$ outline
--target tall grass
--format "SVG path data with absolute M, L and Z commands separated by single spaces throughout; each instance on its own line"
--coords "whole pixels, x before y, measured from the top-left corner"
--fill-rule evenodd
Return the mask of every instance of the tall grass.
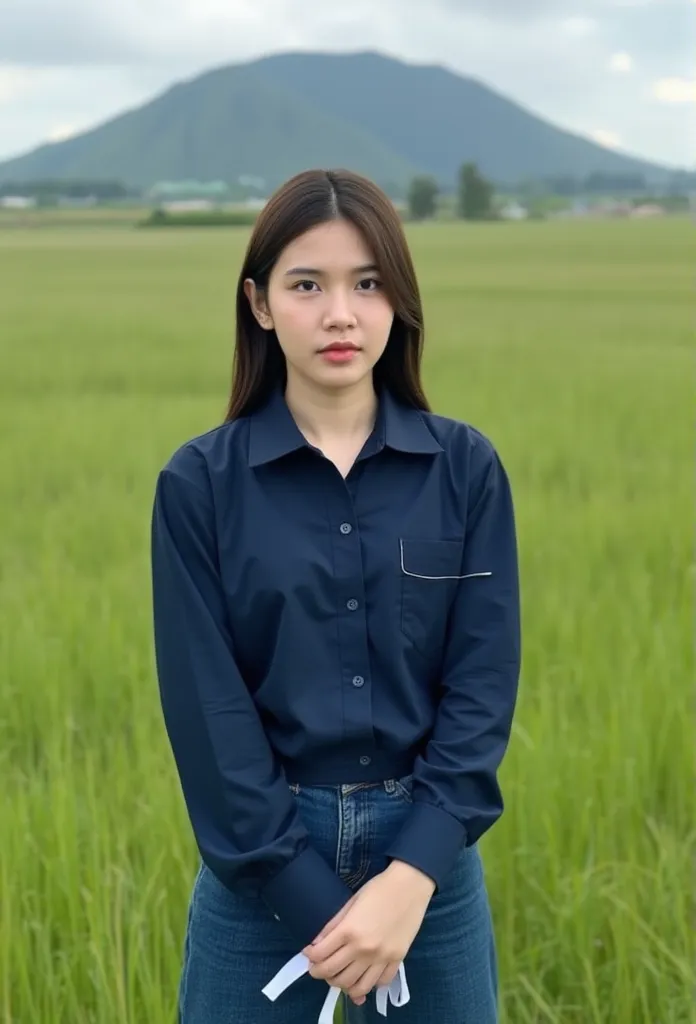
M 425 382 L 436 410 L 468 420 L 492 437 L 510 471 L 516 499 L 523 582 L 524 667 L 515 733 L 502 774 L 507 812 L 482 845 L 498 939 L 505 1020 L 511 1024 L 679 1024 L 693 1020 L 693 721 L 690 611 L 694 573 L 690 457 L 692 226 L 679 220 L 642 223 L 412 226 L 410 232 L 429 317 Z M 229 381 L 233 290 L 246 232 L 52 230 L 0 232 L 0 786 L 0 1020 L 17 1024 L 162 1024 L 173 1020 L 186 909 L 196 855 L 160 717 L 152 657 L 148 547 L 149 518 L 156 471 L 177 444 L 221 420 Z

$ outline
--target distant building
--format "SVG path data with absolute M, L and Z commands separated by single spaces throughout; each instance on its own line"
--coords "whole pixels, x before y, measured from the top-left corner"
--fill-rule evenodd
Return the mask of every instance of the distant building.
M 227 183 L 223 181 L 202 182 L 193 179 L 178 181 L 164 181 L 156 183 L 148 192 L 148 199 L 157 203 L 205 200 L 218 205 L 226 201 L 229 195 L 229 189 Z
M 580 198 L 574 198 L 568 212 L 571 217 L 586 217 L 590 212 L 590 208 L 586 199 Z
M 555 213 L 553 217 L 570 218 L 621 218 L 630 216 L 633 208 L 631 203 L 611 198 L 598 199 L 582 198 L 575 198 L 567 209 Z
M 633 218 L 649 218 L 664 215 L 665 211 L 661 205 L 654 203 L 647 203 L 635 206 L 630 215 Z
M 35 197 L 17 196 L 9 196 L 0 197 L 0 207 L 15 210 L 33 208 L 37 206 L 37 201 Z
M 527 208 L 515 201 L 511 201 L 504 204 L 499 211 L 499 215 L 502 219 L 509 220 L 518 221 L 527 219 L 529 215 Z
M 244 188 L 251 188 L 260 191 L 266 190 L 266 182 L 264 178 L 251 175 L 240 175 L 237 180 L 240 186 Z
M 176 213 L 194 211 L 206 211 L 215 209 L 216 205 L 211 200 L 203 199 L 192 199 L 188 200 L 175 200 L 159 203 L 160 208 L 167 212 Z

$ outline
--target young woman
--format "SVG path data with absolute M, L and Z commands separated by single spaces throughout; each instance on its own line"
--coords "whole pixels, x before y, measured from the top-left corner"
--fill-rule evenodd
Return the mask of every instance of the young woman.
M 510 736 L 520 662 L 518 571 L 513 508 L 507 475 L 491 442 L 471 425 L 431 413 L 420 382 L 424 322 L 416 276 L 397 212 L 380 189 L 354 173 L 311 171 L 292 178 L 269 200 L 252 233 L 237 288 L 237 329 L 232 392 L 224 423 L 179 447 L 158 476 L 151 526 L 155 647 L 164 719 L 202 862 L 191 895 L 179 997 L 180 1024 L 310 1024 L 330 1020 L 336 996 L 344 992 L 347 1022 L 377 1022 L 389 1011 L 402 1024 L 493 1024 L 498 1018 L 495 944 L 477 841 L 503 812 L 497 773 Z

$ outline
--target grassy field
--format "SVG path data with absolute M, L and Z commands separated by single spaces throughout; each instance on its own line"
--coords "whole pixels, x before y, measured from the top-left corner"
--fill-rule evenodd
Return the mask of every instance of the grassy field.
M 436 411 L 466 419 L 491 436 L 509 469 L 516 497 L 524 600 L 524 671 L 515 734 L 502 775 L 508 810 L 483 845 L 498 940 L 506 1024 L 680 1024 L 693 1020 L 693 705 L 691 647 L 694 568 L 691 460 L 693 226 L 689 221 L 413 227 L 409 228 L 429 316 L 425 380 Z M 7 1024 L 165 1024 L 173 1021 L 186 908 L 196 857 L 159 711 L 152 655 L 148 548 L 150 512 L 156 473 L 176 445 L 221 421 L 229 380 L 235 280 L 246 232 L 35 229 L 0 233 L 0 696 L 0 1020 Z
M 20 210 L 8 208 L 0 208 L 0 232 L 7 229 L 24 230 L 28 229 L 63 228 L 71 229 L 80 228 L 131 227 L 150 213 L 150 208 L 118 205 L 112 206 L 99 205 L 94 207 L 81 208 L 77 207 L 39 207 Z

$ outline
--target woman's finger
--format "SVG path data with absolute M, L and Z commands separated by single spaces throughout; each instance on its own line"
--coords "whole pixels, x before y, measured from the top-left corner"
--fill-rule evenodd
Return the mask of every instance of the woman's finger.
M 368 968 L 354 986 L 348 991 L 348 995 L 354 1000 L 367 996 L 377 984 L 387 965 L 383 962 Z
M 328 979 L 329 983 L 333 986 L 341 988 L 344 992 L 348 992 L 355 987 L 366 972 L 370 965 L 364 962 L 354 961 L 339 973 Z
M 390 985 L 398 973 L 399 967 L 399 963 L 395 962 L 390 962 L 386 967 L 378 981 L 376 986 Z
M 312 977 L 326 980 L 331 984 L 335 984 L 334 977 L 346 969 L 354 960 L 354 956 L 347 946 L 343 946 L 337 951 L 319 963 L 310 965 L 309 973 Z M 363 965 L 362 970 L 366 968 Z

